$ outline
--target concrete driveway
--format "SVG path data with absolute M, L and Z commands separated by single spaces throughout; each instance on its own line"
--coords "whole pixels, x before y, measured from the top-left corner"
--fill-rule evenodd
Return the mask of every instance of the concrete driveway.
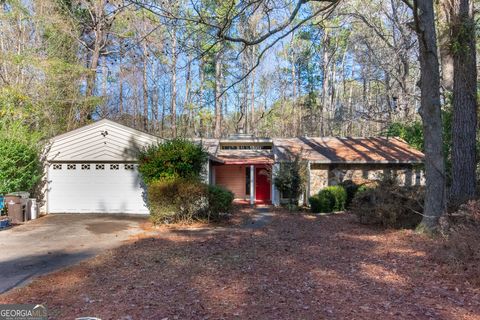
M 17 286 L 24 285 L 37 276 L 77 263 L 82 260 L 98 254 L 105 250 L 119 246 L 133 235 L 141 233 L 140 224 L 147 221 L 147 217 L 141 217 L 86 214 L 60 214 L 56 215 L 50 215 L 7 230 L 0 231 L 0 294 Z

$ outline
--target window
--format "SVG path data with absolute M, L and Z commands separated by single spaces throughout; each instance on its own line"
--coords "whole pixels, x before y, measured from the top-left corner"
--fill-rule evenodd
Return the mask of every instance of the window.
M 82 164 L 81 167 L 82 170 L 90 170 L 90 164 Z
M 273 146 L 269 145 L 222 145 L 221 148 L 223 150 L 271 150 Z
M 53 170 L 61 170 L 62 168 L 62 164 L 54 164 L 53 166 Z
M 110 170 L 119 170 L 119 164 L 110 164 Z
M 68 164 L 67 166 L 67 170 L 75 170 L 76 168 L 76 164 Z
M 132 170 L 134 169 L 134 165 L 132 164 L 125 164 L 124 166 L 125 170 Z
M 95 170 L 104 170 L 105 169 L 105 165 L 103 164 L 96 164 L 95 168 L 97 169 Z
M 250 184 L 251 174 L 250 167 L 248 166 L 244 169 L 246 169 L 246 193 L 245 193 L 248 197 L 250 194 L 250 190 L 251 182 Z

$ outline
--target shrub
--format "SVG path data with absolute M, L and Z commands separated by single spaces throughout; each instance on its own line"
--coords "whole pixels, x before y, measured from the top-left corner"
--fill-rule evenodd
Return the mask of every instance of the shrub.
M 151 219 L 154 224 L 181 222 L 190 222 L 195 220 L 210 219 L 218 221 L 223 216 L 231 211 L 234 196 L 233 193 L 219 186 L 209 186 L 196 180 L 180 179 L 165 179 L 155 181 L 149 184 L 148 189 L 148 203 L 150 211 Z
M 148 147 L 139 154 L 139 171 L 147 184 L 160 179 L 199 179 L 204 169 L 204 167 L 208 159 L 208 155 L 201 145 L 195 143 L 184 139 L 173 139 L 159 144 Z
M 9 137 L 0 137 L 0 194 L 3 194 L 16 191 L 25 191 L 32 192 L 42 176 L 42 169 L 37 148 L 25 142 Z
M 321 190 L 318 194 L 314 196 L 309 198 L 309 200 L 312 212 L 317 213 L 331 213 L 331 212 L 344 210 L 347 197 L 346 190 L 341 186 L 330 186 Z
M 366 188 L 362 191 L 357 192 L 354 198 L 350 209 L 358 218 L 359 222 L 364 224 L 379 225 L 384 227 L 399 228 L 414 228 L 421 222 L 423 210 L 424 188 L 420 186 L 404 187 L 398 186 L 395 181 L 390 180 L 386 180 L 379 183 L 378 187 L 374 188 Z
M 343 186 L 346 192 L 346 197 L 345 208 L 349 208 L 355 195 L 359 189 L 359 186 L 356 184 L 351 180 L 344 180 L 341 185 Z
M 480 200 L 472 201 L 460 206 L 457 211 L 443 216 L 440 221 L 441 229 L 441 233 L 443 237 L 443 247 L 435 253 L 443 260 L 448 263 L 452 269 L 465 275 L 468 279 L 476 284 L 480 284 L 480 270 L 478 267 L 480 264 Z
M 234 194 L 230 191 L 222 187 L 218 186 L 208 186 L 208 213 L 209 219 L 219 220 L 221 216 L 230 212 L 232 208 L 232 204 L 234 199 Z
M 148 202 L 151 219 L 154 224 L 163 223 L 170 223 L 183 221 L 188 222 L 199 219 L 206 216 L 208 209 L 208 189 L 206 185 L 195 180 L 179 179 L 164 179 L 155 181 L 149 184 L 148 189 Z
M 301 194 L 304 192 L 306 183 L 306 164 L 300 160 L 301 159 L 297 156 L 290 162 L 283 162 L 279 164 L 279 169 L 274 172 L 274 182 L 276 187 L 282 194 L 284 198 L 288 198 L 290 205 L 294 204 L 298 204 L 298 200 Z
M 333 211 L 343 211 L 345 208 L 346 203 L 347 199 L 347 193 L 344 187 L 340 185 L 336 185 L 338 186 L 330 186 L 325 189 L 329 190 L 333 194 L 335 201 L 334 208 L 333 206 Z
M 309 198 L 309 202 L 311 207 L 311 211 L 314 213 L 329 213 L 333 212 L 333 209 L 335 205 L 335 197 L 333 193 L 329 190 L 321 190 L 318 194 L 313 196 Z

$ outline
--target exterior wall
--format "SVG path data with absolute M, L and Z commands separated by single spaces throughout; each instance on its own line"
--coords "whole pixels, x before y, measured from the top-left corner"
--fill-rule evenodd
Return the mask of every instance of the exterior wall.
M 246 192 L 246 167 L 250 167 L 243 165 L 222 165 L 220 166 L 214 166 L 215 174 L 215 184 L 222 186 L 226 188 L 234 193 L 236 199 L 247 199 Z
M 310 170 L 310 196 L 315 194 L 327 186 L 339 184 L 347 180 L 351 180 L 355 183 L 360 184 L 376 180 L 380 180 L 389 176 L 395 176 L 399 184 L 403 186 L 422 185 L 426 182 L 422 170 L 411 165 L 405 164 L 344 164 L 338 165 L 312 164 Z
M 311 164 L 310 169 L 310 179 L 309 196 L 311 196 L 317 193 L 322 189 L 328 186 L 329 176 L 329 165 L 321 164 Z

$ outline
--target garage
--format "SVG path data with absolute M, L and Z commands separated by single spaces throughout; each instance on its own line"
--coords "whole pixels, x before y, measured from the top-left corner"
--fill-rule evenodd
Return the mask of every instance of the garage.
M 109 213 L 148 214 L 145 187 L 138 172 L 137 155 L 139 150 L 149 145 L 160 142 L 159 138 L 108 120 L 102 120 L 95 123 L 53 138 L 47 154 L 47 173 L 46 200 L 45 212 L 50 213 Z

